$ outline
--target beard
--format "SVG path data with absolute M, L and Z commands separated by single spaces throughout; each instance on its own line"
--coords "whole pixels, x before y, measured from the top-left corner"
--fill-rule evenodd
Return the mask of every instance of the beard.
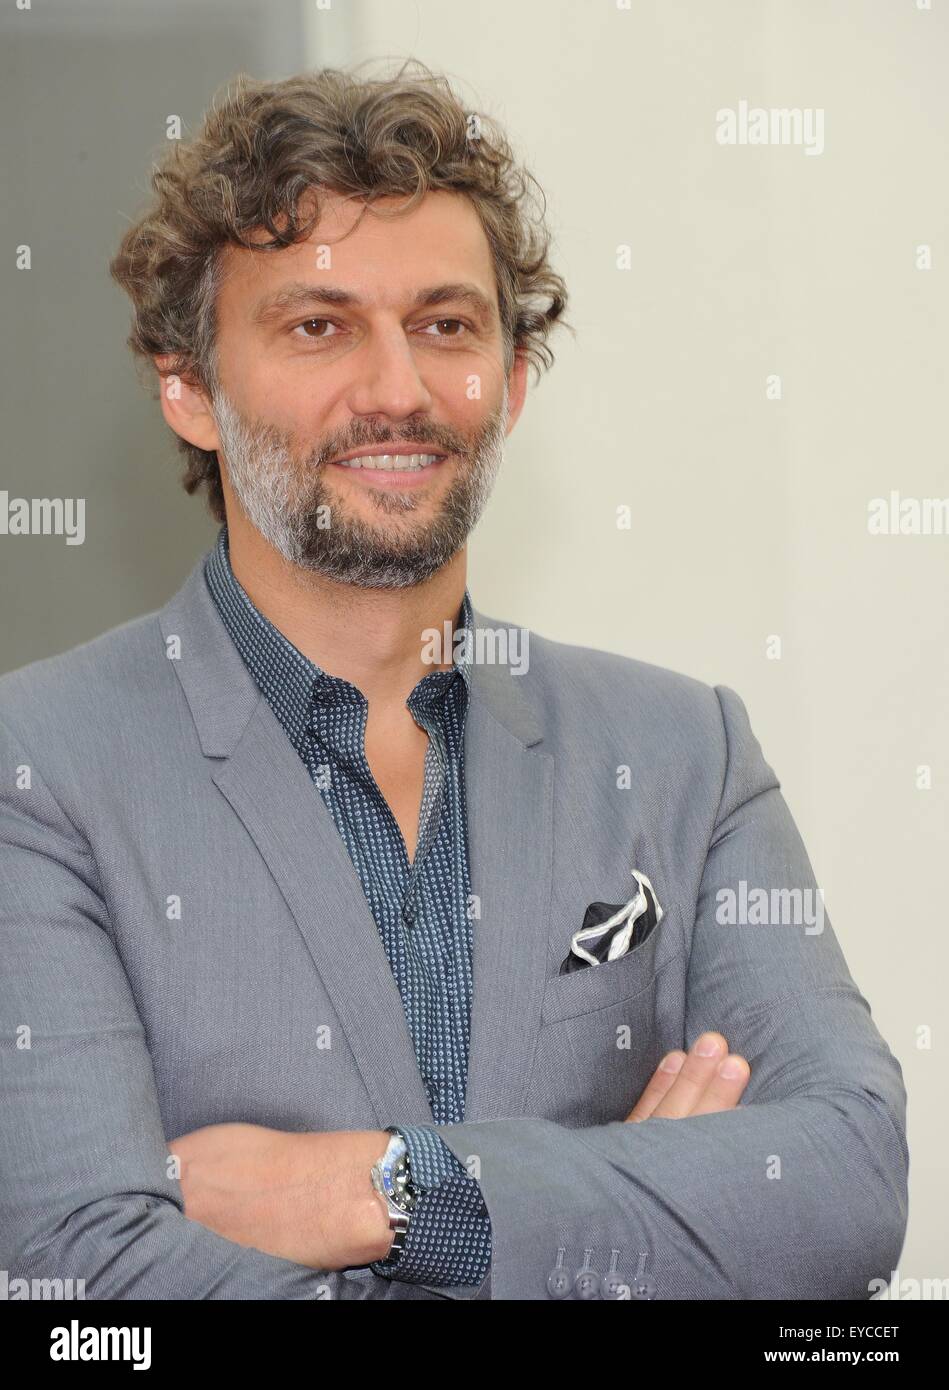
M 505 379 L 502 402 L 470 443 L 449 429 L 416 425 L 414 431 L 381 437 L 361 421 L 356 422 L 351 437 L 332 448 L 317 447 L 299 462 L 294 454 L 291 435 L 263 422 L 244 419 L 222 391 L 214 390 L 210 406 L 218 428 L 223 459 L 233 491 L 248 520 L 287 562 L 342 583 L 369 589 L 390 589 L 414 586 L 430 578 L 462 548 L 486 506 L 502 460 L 508 412 L 508 387 Z M 326 480 L 327 460 L 345 451 L 414 442 L 429 443 L 440 452 L 455 454 L 457 472 L 432 518 L 412 517 L 425 505 L 422 493 L 365 488 L 366 499 L 379 515 L 378 524 L 351 513 Z

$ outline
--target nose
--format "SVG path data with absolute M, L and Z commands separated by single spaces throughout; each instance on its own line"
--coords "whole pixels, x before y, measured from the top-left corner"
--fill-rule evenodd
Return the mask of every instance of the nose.
M 348 396 L 348 405 L 354 416 L 382 415 L 401 420 L 416 413 L 431 411 L 432 397 L 420 373 L 410 345 L 400 324 L 384 331 L 375 331 L 370 338 L 352 358 L 355 374 Z

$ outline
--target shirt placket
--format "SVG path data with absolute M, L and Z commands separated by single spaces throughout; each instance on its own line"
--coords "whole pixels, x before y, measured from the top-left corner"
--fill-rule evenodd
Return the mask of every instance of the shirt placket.
M 408 874 L 404 907 L 407 917 L 411 920 L 417 911 L 419 890 L 425 863 L 438 833 L 444 807 L 447 759 L 444 735 L 439 720 L 430 707 L 413 701 L 411 696 L 408 704 L 417 723 L 425 730 L 429 738 L 425 759 L 421 804 L 416 849 Z
M 407 886 L 403 920 L 410 931 L 419 907 L 418 898 L 424 897 L 433 846 L 442 830 L 447 797 L 448 751 L 443 720 L 449 682 L 441 679 L 422 689 L 416 688 L 408 703 L 413 716 L 429 735 L 418 844 Z M 436 1123 L 457 1122 L 463 1118 L 464 1066 L 459 1072 L 454 1055 L 456 1040 L 442 1027 L 432 1031 L 427 1021 L 420 1018 L 419 1045 L 425 1053 L 427 1078 L 430 1102 Z M 426 961 L 435 981 L 442 1008 L 451 1006 L 460 984 L 457 978 L 455 953 L 457 943 L 435 929 L 422 913 L 418 913 L 420 920 L 415 929 L 413 947 L 418 956 Z

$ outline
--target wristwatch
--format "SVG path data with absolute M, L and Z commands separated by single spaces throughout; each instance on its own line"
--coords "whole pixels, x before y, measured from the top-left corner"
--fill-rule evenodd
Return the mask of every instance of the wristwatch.
M 406 1141 L 395 1125 L 385 1128 L 390 1136 L 385 1152 L 371 1168 L 370 1175 L 373 1186 L 385 1203 L 390 1231 L 394 1232 L 393 1241 L 387 1256 L 375 1263 L 386 1269 L 394 1268 L 398 1265 L 405 1247 L 412 1211 L 419 1191 L 412 1181 Z

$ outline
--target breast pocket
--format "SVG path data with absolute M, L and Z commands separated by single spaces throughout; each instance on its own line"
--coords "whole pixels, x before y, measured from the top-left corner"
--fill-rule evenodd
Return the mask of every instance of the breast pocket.
M 542 1013 L 544 1023 L 559 1021 L 607 1007 L 636 993 L 649 985 L 657 970 L 656 958 L 658 938 L 665 924 L 665 916 L 651 931 L 643 942 L 617 959 L 583 967 L 567 974 L 553 976 L 546 984 Z
M 658 1064 L 662 1054 L 656 1020 L 657 977 L 675 941 L 674 915 L 667 912 L 642 943 L 618 959 L 550 978 L 546 984 L 533 1080 L 535 1111 L 573 1128 L 625 1120 Z

